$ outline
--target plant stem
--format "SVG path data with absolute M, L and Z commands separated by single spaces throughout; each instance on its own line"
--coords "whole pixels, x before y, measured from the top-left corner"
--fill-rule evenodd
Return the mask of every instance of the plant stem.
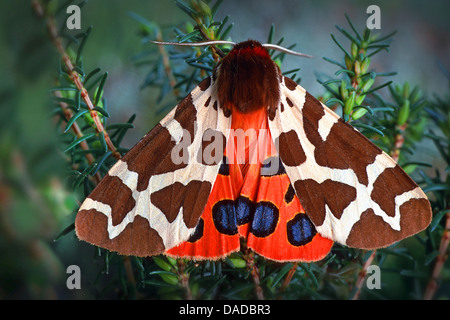
M 70 78 L 76 86 L 89 109 L 90 114 L 94 122 L 96 131 L 98 133 L 103 133 L 108 148 L 116 159 L 121 159 L 121 156 L 112 142 L 99 117 L 97 111 L 94 110 L 94 106 L 90 97 L 87 91 L 84 87 L 81 80 L 72 63 L 69 56 L 64 49 L 62 43 L 61 38 L 57 29 L 54 17 L 46 13 L 39 0 L 32 0 L 32 5 L 33 9 L 39 18 L 44 19 L 52 42 L 60 55 L 67 69 Z M 136 282 L 133 274 L 130 258 L 124 260 L 124 264 L 128 280 L 131 283 L 135 286 Z M 70 119 L 72 115 L 66 104 L 60 103 L 60 105 L 64 113 L 66 120 Z M 71 126 L 78 138 L 83 135 L 76 122 Z M 86 154 L 86 157 L 89 164 L 95 163 L 92 154 Z M 85 150 L 90 149 L 85 141 L 80 143 L 81 148 Z M 99 172 L 95 177 L 97 184 L 101 179 Z M 60 92 L 56 90 L 55 95 L 59 97 L 62 96 Z
M 286 276 L 280 289 L 280 294 L 283 294 L 289 285 L 296 271 L 298 266 L 298 262 L 294 262 L 291 268 L 288 272 Z M 278 297 L 281 298 L 281 296 Z
M 376 254 L 376 250 L 374 250 L 370 256 L 368 258 L 364 264 L 363 267 L 359 273 L 358 278 L 355 285 L 356 289 L 356 291 L 352 298 L 352 300 L 358 300 L 360 295 L 363 284 L 367 274 L 367 270 L 370 265 L 371 265 Z
M 251 249 L 247 248 L 246 242 L 244 239 L 242 242 L 242 252 L 244 252 L 243 257 L 246 262 L 247 267 L 250 271 L 253 280 L 255 285 L 255 293 L 258 300 L 265 300 L 263 291 L 261 287 L 260 282 L 259 271 L 254 260 L 254 253 Z
M 177 97 L 179 96 L 179 89 L 175 87 L 177 83 L 172 71 L 170 64 L 170 60 L 166 51 L 164 45 L 158 45 L 158 50 L 162 57 L 162 60 L 165 72 L 169 80 L 170 85 L 176 98 Z M 158 41 L 162 42 L 163 40 L 161 32 L 160 33 L 159 28 L 156 35 L 157 41 Z
M 59 104 L 66 120 L 67 123 L 73 115 L 72 111 L 68 108 L 68 105 L 64 102 L 59 102 Z M 71 127 L 71 128 L 77 138 L 80 138 L 84 135 L 76 122 L 75 121 Z M 91 165 L 96 161 L 91 153 L 86 153 L 85 156 L 87 161 L 89 165 Z M 86 141 L 82 141 L 80 144 L 81 149 L 86 150 L 90 149 Z M 97 185 L 101 181 L 101 176 L 99 172 L 98 171 L 94 177 Z M 57 97 L 61 98 L 62 96 L 60 91 L 55 91 L 54 94 Z
M 185 263 L 183 259 L 177 259 L 178 268 L 178 272 L 177 273 L 180 280 L 182 286 L 185 290 L 185 299 L 187 300 L 191 300 L 193 299 L 192 294 L 192 292 L 189 286 L 189 273 L 185 273 Z
M 450 241 L 450 213 L 446 213 L 446 218 L 445 229 L 442 236 L 439 249 L 439 253 L 436 259 L 435 265 L 432 274 L 432 276 L 428 283 L 424 296 L 424 300 L 430 300 L 433 298 L 438 287 L 438 281 L 441 271 L 448 256 L 448 253 L 447 253 Z
M 396 134 L 394 148 L 390 153 L 391 156 L 394 161 L 397 162 L 399 161 L 400 151 L 405 141 L 405 138 L 403 134 L 407 127 L 407 123 L 406 123 L 399 127 L 398 126 L 399 133 Z
M 90 114 L 94 122 L 96 131 L 98 133 L 103 133 L 107 145 L 113 156 L 120 160 L 121 156 L 112 142 L 99 117 L 97 111 L 95 111 L 93 103 L 87 91 L 84 87 L 78 73 L 74 69 L 72 62 L 63 47 L 59 33 L 56 27 L 56 24 L 53 16 L 46 15 L 44 9 L 38 0 L 33 0 L 32 5 L 37 15 L 45 20 L 48 31 L 52 42 L 59 53 L 67 69 L 69 76 L 72 81 L 81 92 L 81 96 L 89 109 Z
M 213 58 L 217 63 L 222 58 L 225 56 L 224 52 L 214 45 L 211 45 Z M 196 27 L 200 32 L 205 39 L 205 40 L 209 41 L 214 40 L 209 37 L 200 25 Z
M 133 286 L 135 289 L 136 287 L 136 283 L 134 275 L 130 257 L 128 256 L 124 256 L 123 259 L 123 261 L 125 269 L 126 274 L 129 281 Z

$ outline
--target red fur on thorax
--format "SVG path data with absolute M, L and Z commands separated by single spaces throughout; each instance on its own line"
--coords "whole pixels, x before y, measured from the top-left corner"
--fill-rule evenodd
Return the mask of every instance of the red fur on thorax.
M 279 85 L 280 77 L 280 71 L 278 67 L 271 58 L 267 50 L 257 41 L 249 40 L 236 45 L 217 67 L 215 71 L 215 75 L 217 79 L 217 94 L 220 105 L 226 113 L 230 113 L 232 109 L 236 109 L 243 113 L 248 113 L 262 108 L 269 111 L 269 116 L 273 113 L 280 99 Z

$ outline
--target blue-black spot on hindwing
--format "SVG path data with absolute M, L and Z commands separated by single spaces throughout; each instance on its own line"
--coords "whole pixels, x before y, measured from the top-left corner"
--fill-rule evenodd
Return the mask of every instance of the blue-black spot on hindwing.
M 266 237 L 273 233 L 276 229 L 279 218 L 279 210 L 272 202 L 262 201 L 257 203 L 256 202 L 254 215 L 251 228 L 251 232 L 254 236 L 259 237 Z
M 306 214 L 298 213 L 294 218 L 287 223 L 287 235 L 289 243 L 295 246 L 301 246 L 306 244 L 312 241 L 313 237 L 315 236 L 317 232 L 314 226 Z
M 227 199 L 225 200 L 221 200 L 216 203 L 212 208 L 212 216 L 214 224 L 216 228 L 220 233 L 228 235 L 234 235 L 238 233 L 235 208 L 235 201 Z
M 199 222 L 194 232 L 187 241 L 192 243 L 197 241 L 201 239 L 203 235 L 204 229 L 204 221 L 201 217 L 199 221 Z
M 261 168 L 261 176 L 263 176 L 267 177 L 279 175 L 286 174 L 285 168 L 284 167 L 279 156 L 274 156 L 272 157 L 266 158 L 263 162 Z
M 284 199 L 287 204 L 289 204 L 294 199 L 295 193 L 295 192 L 291 184 L 290 183 L 286 193 L 285 194 Z
M 239 196 L 235 204 L 237 220 L 238 225 L 240 226 L 250 222 L 252 219 L 254 215 L 255 205 L 253 201 L 252 201 L 248 198 L 243 196 Z
M 218 174 L 222 175 L 227 176 L 230 174 L 229 161 L 227 157 L 224 154 L 222 162 L 220 165 Z

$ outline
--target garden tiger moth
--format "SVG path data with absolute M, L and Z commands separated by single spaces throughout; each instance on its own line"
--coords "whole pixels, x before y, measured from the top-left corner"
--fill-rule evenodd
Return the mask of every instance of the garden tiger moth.
M 278 261 L 316 261 L 325 257 L 335 242 L 352 247 L 367 249 L 384 247 L 426 229 L 431 220 L 431 208 L 426 196 L 411 178 L 385 153 L 291 79 L 284 77 L 264 46 L 252 39 L 235 45 L 216 67 L 211 77 L 206 78 L 116 164 L 81 205 L 75 221 L 76 233 L 80 239 L 123 255 L 149 256 L 160 254 L 197 259 L 218 259 L 240 249 L 240 238 L 247 239 L 247 246 L 266 258 Z

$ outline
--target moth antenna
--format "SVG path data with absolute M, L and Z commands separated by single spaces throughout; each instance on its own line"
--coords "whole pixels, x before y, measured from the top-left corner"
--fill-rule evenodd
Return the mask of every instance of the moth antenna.
M 263 44 L 262 46 L 268 49 L 278 50 L 279 51 L 289 54 L 297 56 L 305 57 L 309 58 L 313 58 L 313 56 L 305 54 L 288 49 L 274 44 L 269 44 Z
M 223 44 L 235 45 L 235 42 L 228 41 L 222 40 L 210 40 L 212 41 L 207 41 L 191 43 L 186 42 L 182 43 L 177 42 L 173 42 L 153 41 L 150 42 L 161 45 L 168 45 L 187 46 L 194 47 L 205 46 Z

